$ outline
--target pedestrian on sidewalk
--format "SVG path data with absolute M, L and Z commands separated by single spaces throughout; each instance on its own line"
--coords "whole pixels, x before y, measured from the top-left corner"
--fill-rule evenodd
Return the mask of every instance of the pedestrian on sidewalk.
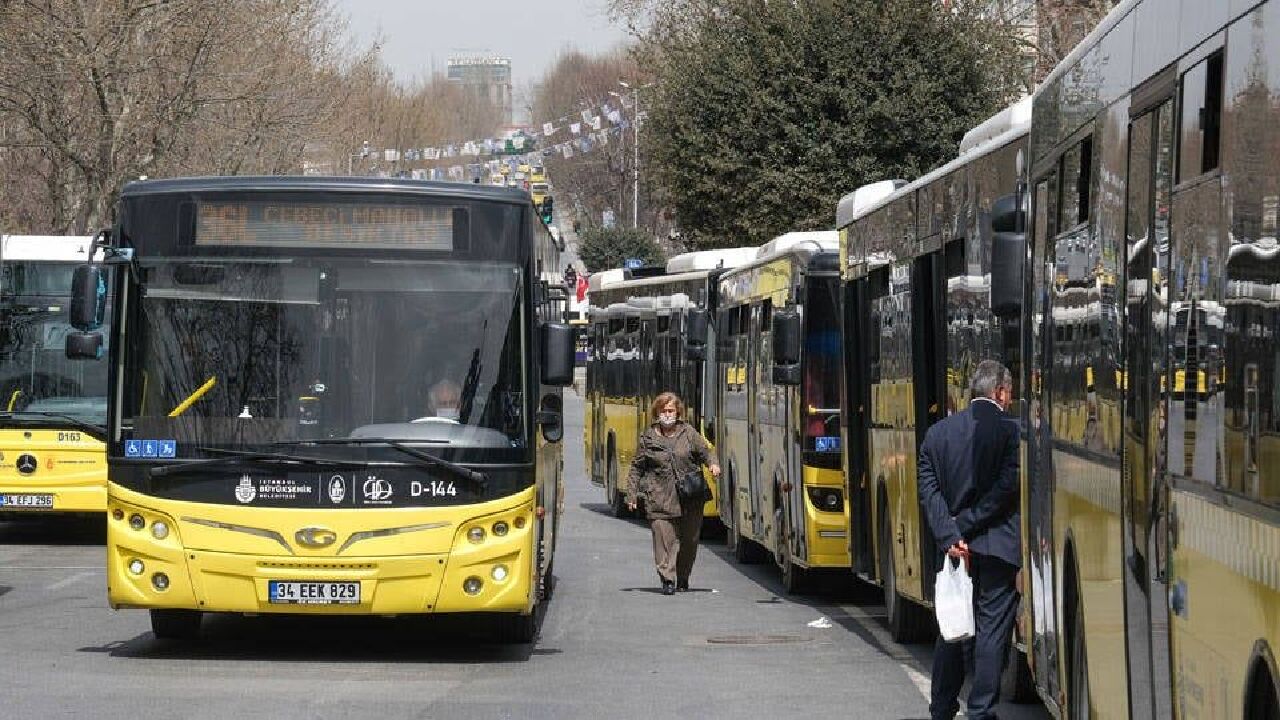
M 973 673 L 966 714 L 969 720 L 994 719 L 1000 679 L 1010 644 L 1018 600 L 1015 582 L 1021 560 L 1020 544 L 1018 426 L 1006 412 L 1012 400 L 1013 384 L 1010 371 L 997 361 L 985 360 L 977 365 L 971 383 L 972 401 L 967 409 L 944 419 L 929 428 L 921 448 L 918 465 L 918 495 L 938 547 L 937 568 L 949 557 L 965 560 L 972 580 L 976 637 L 952 644 L 938 639 L 933 660 L 930 711 L 933 720 L 952 720 L 959 709 L 958 697 L 967 672 Z
M 626 503 L 629 509 L 635 511 L 639 500 L 643 500 L 651 526 L 655 563 L 664 595 L 672 595 L 676 590 L 687 591 L 696 554 L 703 515 L 704 500 L 700 498 L 684 499 L 677 493 L 677 479 L 706 465 L 714 477 L 720 476 L 720 467 L 713 451 L 698 431 L 682 420 L 685 405 L 674 392 L 663 392 L 656 397 L 650 408 L 651 425 L 642 433 L 629 473 Z

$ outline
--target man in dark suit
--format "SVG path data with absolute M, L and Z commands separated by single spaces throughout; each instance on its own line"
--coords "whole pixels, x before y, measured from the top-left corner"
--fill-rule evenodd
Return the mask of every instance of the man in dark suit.
M 933 663 L 930 711 L 934 720 L 952 720 L 959 708 L 958 698 L 967 670 L 973 674 L 966 715 L 971 720 L 994 718 L 1001 674 L 1011 637 L 1018 599 L 1015 580 L 1021 561 L 1019 505 L 1019 436 L 1017 424 L 1005 413 L 1012 399 L 1012 376 L 1006 367 L 989 359 L 977 365 L 971 383 L 973 400 L 968 408 L 937 423 L 927 431 L 917 466 L 919 501 L 938 545 L 940 569 L 943 555 L 967 561 L 973 583 L 976 638 L 951 644 L 938 639 Z

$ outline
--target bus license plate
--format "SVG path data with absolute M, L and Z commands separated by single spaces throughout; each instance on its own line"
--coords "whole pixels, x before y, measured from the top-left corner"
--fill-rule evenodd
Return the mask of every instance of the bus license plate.
M 0 494 L 0 508 L 11 509 L 52 509 L 54 505 L 54 496 L 50 494 Z
M 324 581 L 311 581 L 307 582 L 271 580 L 268 584 L 270 602 L 278 604 L 360 604 L 360 582 Z

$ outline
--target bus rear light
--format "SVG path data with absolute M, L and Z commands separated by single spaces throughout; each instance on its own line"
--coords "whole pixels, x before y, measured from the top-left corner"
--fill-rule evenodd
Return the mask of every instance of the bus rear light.
M 162 572 L 160 572 L 153 574 L 151 581 L 154 588 L 158 591 L 165 591 L 169 586 L 169 580 L 168 575 Z
M 481 592 L 483 585 L 483 581 L 478 577 L 472 576 L 464 580 L 462 587 L 464 592 L 469 595 L 477 595 Z
M 144 563 L 140 560 L 135 558 L 128 563 L 128 570 L 135 575 L 141 575 L 145 569 Z
M 129 526 L 134 530 L 142 530 L 145 526 L 145 519 L 139 514 L 135 513 L 129 516 Z

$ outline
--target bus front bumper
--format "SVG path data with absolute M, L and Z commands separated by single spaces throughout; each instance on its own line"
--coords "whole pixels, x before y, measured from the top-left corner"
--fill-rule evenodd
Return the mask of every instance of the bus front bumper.
M 179 536 L 184 526 L 166 514 L 113 499 L 108 520 L 107 571 L 109 604 L 114 608 L 165 608 L 202 610 L 206 612 L 370 615 L 390 615 L 459 612 L 528 612 L 531 606 L 537 536 L 531 503 L 525 502 L 497 514 L 489 513 L 450 524 L 447 544 L 434 552 L 416 552 L 412 554 L 340 555 L 247 553 L 185 547 Z M 295 600 L 279 597 L 279 583 L 289 583 L 305 592 L 318 584 L 355 589 L 356 598 Z M 466 531 L 479 525 L 490 529 L 499 518 L 509 523 L 508 534 L 500 538 L 489 532 L 479 544 L 469 539 Z M 153 530 L 157 521 L 173 528 L 165 538 L 156 538 Z M 366 514 L 369 524 L 387 520 L 375 512 Z M 136 515 L 142 517 L 143 527 L 136 530 L 129 522 Z M 527 518 L 521 528 L 514 527 L 516 516 Z

